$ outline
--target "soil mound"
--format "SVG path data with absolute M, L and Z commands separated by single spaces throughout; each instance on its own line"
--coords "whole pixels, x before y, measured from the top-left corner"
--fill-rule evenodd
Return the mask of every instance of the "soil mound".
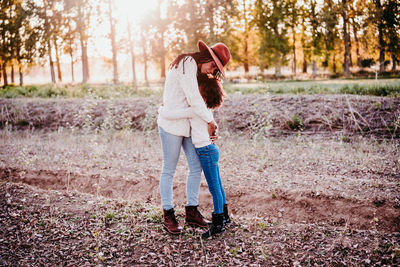
M 258 95 L 231 95 L 226 100 L 221 109 L 215 112 L 215 116 L 222 128 L 229 131 L 245 133 L 251 135 L 259 134 L 276 136 L 301 132 L 305 134 L 325 134 L 340 133 L 344 135 L 362 134 L 383 137 L 396 138 L 400 137 L 400 98 L 390 98 L 366 96 L 332 95 L 284 95 L 280 96 Z M 162 102 L 158 96 L 149 98 L 117 99 L 109 100 L 83 99 L 0 99 L 0 127 L 11 127 L 15 129 L 33 129 L 56 130 L 61 127 L 67 128 L 71 127 L 97 129 L 111 128 L 118 129 L 128 128 L 143 130 L 151 130 L 156 128 L 156 118 L 158 105 Z

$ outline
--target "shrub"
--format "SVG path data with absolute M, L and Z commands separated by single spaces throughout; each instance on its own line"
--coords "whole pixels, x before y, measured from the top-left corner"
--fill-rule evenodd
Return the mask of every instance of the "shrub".
M 373 63 L 374 65 L 374 59 L 372 58 L 366 58 L 368 59 L 363 59 L 361 62 L 362 67 L 364 68 L 368 68 L 372 66 Z
M 287 121 L 287 124 L 290 129 L 296 131 L 303 130 L 304 123 L 304 119 L 302 118 L 300 114 L 294 114 L 291 120 Z

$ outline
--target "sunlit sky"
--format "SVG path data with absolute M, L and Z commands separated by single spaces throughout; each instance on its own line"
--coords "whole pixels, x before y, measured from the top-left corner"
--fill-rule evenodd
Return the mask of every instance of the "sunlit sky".
M 98 22 L 98 14 L 93 13 L 92 18 L 92 23 L 88 29 L 90 37 L 88 44 L 88 52 L 89 60 L 96 60 L 95 64 L 89 65 L 90 79 L 91 82 L 98 82 L 112 79 L 112 71 L 108 71 L 111 67 L 104 61 L 112 58 L 111 41 L 109 37 L 110 31 L 109 16 L 103 18 L 102 24 Z M 138 38 L 137 26 L 139 21 L 157 7 L 159 0 L 114 0 L 113 12 L 113 16 L 116 20 L 116 37 L 117 43 L 122 39 L 128 38 L 127 28 L 128 20 L 130 21 L 132 30 L 132 38 L 135 44 Z M 130 57 L 125 49 L 119 48 L 117 57 L 119 65 L 119 79 L 127 81 L 131 80 L 131 68 Z M 43 67 L 36 67 L 30 71 L 26 78 L 27 82 L 38 83 L 45 83 L 49 82 L 49 68 L 47 64 Z M 62 54 L 60 60 L 62 65 L 63 81 L 69 82 L 71 80 L 70 61 L 69 55 Z M 75 65 L 75 81 L 81 80 L 81 66 L 80 57 L 81 53 L 80 49 L 79 40 L 77 40 L 78 50 L 75 52 L 75 56 L 78 60 Z M 148 73 L 149 79 L 157 79 L 159 75 L 157 68 L 150 63 Z M 136 71 L 139 80 L 143 80 L 143 68 L 142 64 L 138 62 Z M 107 1 L 103 1 L 102 7 L 103 11 L 108 9 Z M 140 46 L 135 46 L 136 53 L 140 53 Z M 55 55 L 53 50 L 53 60 L 55 60 Z M 43 0 L 37 0 L 39 3 Z
M 132 19 L 136 18 L 140 18 L 146 14 L 146 12 L 153 8 L 155 8 L 157 4 L 157 0 L 114 0 L 117 9 L 115 15 L 120 18 L 125 16 L 127 15 Z
M 157 7 L 157 0 L 114 0 L 115 6 L 114 4 L 113 16 L 116 20 L 116 37 L 117 41 L 128 36 L 127 31 L 127 24 L 129 19 L 131 25 L 133 34 L 132 39 L 135 40 L 135 28 L 139 21 Z M 92 31 L 92 41 L 88 50 L 89 56 L 102 56 L 111 57 L 111 42 L 108 36 L 110 32 L 110 27 L 108 23 L 104 23 L 101 25 L 92 25 L 91 29 Z

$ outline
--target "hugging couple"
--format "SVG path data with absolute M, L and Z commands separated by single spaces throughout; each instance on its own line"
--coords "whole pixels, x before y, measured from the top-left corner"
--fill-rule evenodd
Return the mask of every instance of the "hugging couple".
M 163 104 L 159 109 L 158 124 L 163 153 L 162 173 L 160 179 L 160 190 L 163 213 L 163 225 L 170 234 L 180 234 L 184 230 L 179 224 L 174 214 L 173 195 L 173 179 L 180 154 L 181 146 L 185 153 L 189 168 L 186 185 L 186 195 L 187 199 L 185 219 L 187 224 L 200 227 L 209 228 L 201 236 L 205 239 L 225 231 L 224 225 L 230 223 L 224 190 L 222 184 L 218 165 L 219 149 L 214 143 L 217 139 L 217 125 L 214 120 L 211 110 L 220 107 L 223 101 L 224 93 L 222 86 L 222 79 L 226 76 L 223 68 L 229 61 L 231 56 L 228 48 L 222 42 L 209 47 L 204 42 L 198 41 L 199 52 L 180 54 L 170 65 L 170 69 L 166 78 L 163 99 Z M 203 171 L 213 200 L 214 211 L 211 224 L 201 214 L 197 208 L 202 171 Z

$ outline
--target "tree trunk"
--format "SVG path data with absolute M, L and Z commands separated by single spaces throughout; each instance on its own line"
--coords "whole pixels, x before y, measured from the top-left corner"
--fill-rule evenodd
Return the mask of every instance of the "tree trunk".
M 6 70 L 7 63 L 8 62 L 4 61 L 2 67 L 3 75 L 3 79 L 5 87 L 7 84 L 8 86 L 7 68 Z
M 159 61 L 160 67 L 160 76 L 162 79 L 166 77 L 165 63 L 166 51 L 165 47 L 164 46 L 164 42 L 166 27 L 166 23 L 161 17 L 161 10 L 162 0 L 158 0 L 158 5 L 155 16 L 157 18 L 159 39 L 157 40 L 158 44 L 154 45 L 158 51 L 157 52 L 157 56 Z M 214 35 L 211 31 L 210 36 Z
M 23 74 L 22 70 L 21 63 L 18 64 L 19 78 L 19 82 L 20 86 L 23 86 Z
M 148 65 L 147 67 L 148 62 L 146 61 L 148 61 L 146 49 L 146 42 L 145 37 L 143 31 L 141 31 L 142 47 L 143 54 L 144 66 L 144 73 L 145 83 L 147 87 L 149 86 L 148 75 L 147 70 L 148 72 Z
M 278 65 L 276 66 L 275 67 L 275 73 L 276 77 L 281 77 L 282 76 L 281 71 L 281 67 L 282 66 Z
M 349 67 L 353 67 L 352 54 L 352 43 L 350 33 L 350 23 L 348 20 L 348 32 L 347 30 L 349 45 Z
M 148 64 L 147 60 L 147 56 L 145 56 L 144 59 L 144 74 L 145 84 L 148 88 L 149 85 L 148 76 L 148 68 L 147 64 Z
M 49 33 L 50 31 L 49 23 L 47 15 L 47 1 L 43 0 L 44 9 L 45 17 L 45 24 L 44 22 L 45 32 L 50 35 L 47 36 L 47 49 L 49 60 L 50 67 L 51 81 L 54 85 L 56 82 L 54 70 L 54 65 L 51 53 L 52 52 L 51 41 L 50 42 L 51 37 L 51 33 Z
M 342 8 L 343 26 L 344 44 L 345 48 L 344 55 L 344 62 L 343 64 L 344 68 L 344 72 L 345 76 L 348 76 L 350 74 L 349 63 L 349 54 L 350 50 L 349 43 L 349 36 L 347 32 L 347 25 L 348 21 L 347 14 L 347 0 L 342 0 Z
M 162 32 L 161 35 L 161 39 L 160 43 L 161 47 L 160 64 L 161 70 L 161 78 L 165 78 L 166 76 L 165 61 L 165 57 L 166 53 L 164 45 L 164 32 Z
M 87 52 L 87 47 L 84 41 L 81 38 L 81 48 L 82 66 L 82 72 L 83 74 L 82 83 L 87 83 L 89 79 L 88 61 Z
M 333 53 L 332 64 L 333 71 L 336 75 L 336 73 L 337 69 L 336 71 L 337 66 L 336 65 L 336 61 L 335 52 Z
M 378 25 L 378 30 L 379 50 L 380 54 L 379 61 L 380 63 L 379 68 L 379 72 L 382 73 L 385 71 L 385 64 L 384 66 L 385 58 L 385 44 L 383 36 L 383 32 L 384 26 L 382 16 L 380 13 L 379 18 L 377 21 Z M 378 12 L 382 12 L 382 8 L 381 1 L 379 0 L 374 0 L 375 5 Z
M 302 24 L 301 22 L 302 27 L 301 36 L 301 40 L 300 38 L 303 54 L 303 60 L 302 73 L 307 73 L 307 67 L 306 50 L 306 38 L 307 38 L 305 33 L 306 31 L 305 19 L 303 16 L 302 20 Z
M 276 57 L 279 59 L 278 63 L 275 67 L 275 73 L 276 77 L 280 77 L 282 76 L 281 71 L 281 55 L 278 53 L 276 53 Z
M 213 1 L 207 1 L 207 11 L 209 26 L 210 27 L 209 32 L 210 43 L 214 43 L 216 42 L 216 38 L 214 29 L 215 25 L 214 18 L 215 20 L 214 11 L 214 6 Z
M 11 64 L 11 83 L 14 84 L 15 84 L 15 75 L 14 68 L 14 64 Z
M 293 31 L 293 62 L 292 71 L 293 75 L 296 75 L 296 66 L 297 62 L 296 57 L 296 38 L 295 36 L 296 34 L 294 26 L 292 29 Z
M 245 73 L 248 73 L 249 71 L 249 67 L 248 52 L 248 42 L 246 39 L 245 43 L 244 52 L 244 69 Z
M 323 62 L 323 66 L 324 72 L 325 72 L 329 65 L 330 52 L 327 50 L 325 52 L 325 61 Z
M 71 71 L 72 83 L 76 82 L 74 80 L 74 64 L 73 55 L 72 48 L 70 52 L 71 64 Z
M 82 75 L 83 73 L 82 79 L 82 83 L 87 83 L 89 79 L 89 69 L 88 65 L 87 46 L 87 40 L 86 35 L 84 31 L 82 19 L 82 12 L 81 8 L 82 8 L 79 4 L 78 6 L 78 29 L 80 37 L 81 50 L 82 70 Z
M 392 71 L 395 71 L 397 67 L 397 64 L 396 66 L 397 62 L 397 59 L 395 54 L 393 52 L 391 56 L 392 58 Z
M 247 15 L 246 1 L 244 0 L 243 3 L 243 10 L 244 24 L 245 22 L 244 29 L 244 37 L 245 41 L 244 46 L 244 67 L 245 73 L 248 73 L 249 71 L 249 62 L 248 47 L 248 43 L 249 31 Z
M 57 71 L 58 81 L 61 82 L 62 82 L 62 75 L 61 71 L 59 55 L 58 51 L 58 47 L 56 39 L 56 37 L 54 37 L 54 43 L 56 58 Z
M 314 79 L 317 75 L 317 69 L 316 62 L 314 59 L 312 62 L 312 76 Z
M 303 73 L 307 73 L 308 64 L 304 53 L 303 55 L 303 66 L 302 71 Z
M 379 72 L 381 73 L 385 72 L 385 51 L 384 47 L 383 32 L 383 26 L 379 26 L 379 55 L 380 53 L 379 61 L 380 65 L 379 66 Z
M 135 56 L 132 39 L 131 36 L 131 26 L 129 20 L 128 21 L 128 37 L 130 49 L 131 58 L 132 70 L 132 80 L 133 86 L 135 89 L 136 92 L 137 90 L 137 79 L 136 75 L 135 60 L 136 62 Z
M 359 48 L 359 42 L 358 38 L 357 31 L 358 30 L 355 23 L 354 18 L 352 20 L 353 29 L 354 39 L 356 47 L 357 64 L 358 67 L 362 67 L 361 62 L 361 58 Z
M 110 24 L 110 33 L 112 52 L 113 72 L 113 83 L 116 84 L 119 82 L 118 73 L 117 54 L 116 40 L 115 33 L 115 25 L 114 20 L 112 14 L 112 4 L 111 0 L 109 0 L 108 3 L 108 12 Z
M 51 80 L 54 85 L 56 82 L 54 69 L 54 65 L 51 53 L 51 45 L 50 40 L 47 41 L 48 49 L 48 53 L 50 66 Z

